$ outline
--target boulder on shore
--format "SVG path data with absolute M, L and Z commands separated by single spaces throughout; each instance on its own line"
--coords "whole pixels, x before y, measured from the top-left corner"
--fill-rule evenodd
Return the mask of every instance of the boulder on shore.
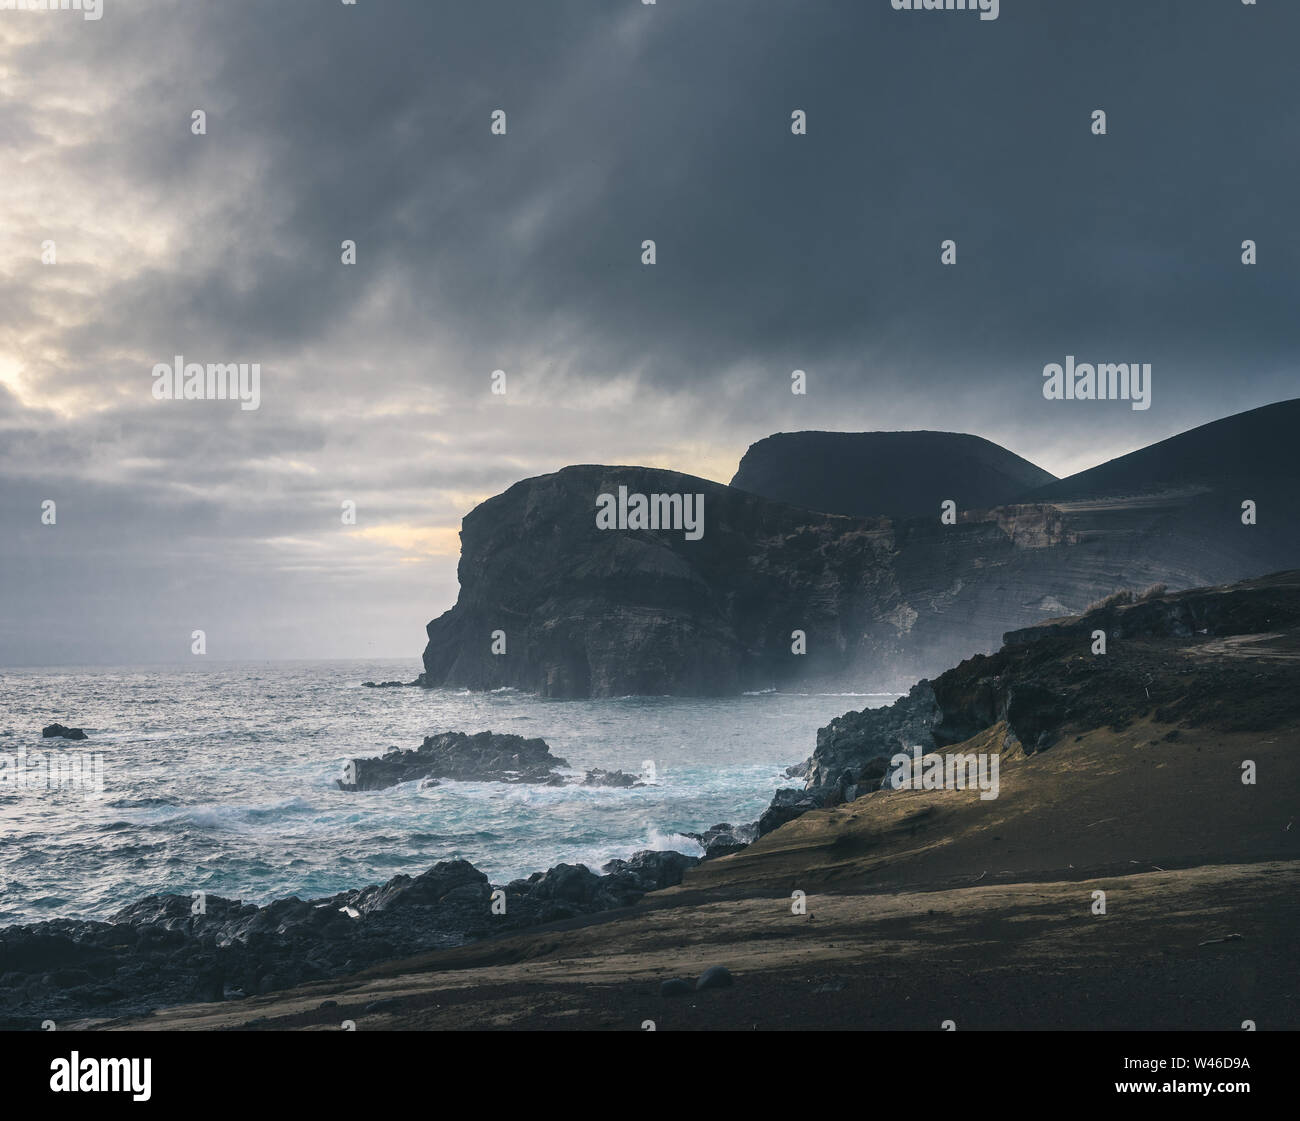
M 756 823 L 734 826 L 728 823 L 720 823 L 711 827 L 702 833 L 689 833 L 685 834 L 698 842 L 704 850 L 704 859 L 709 859 L 734 853 L 740 851 L 757 839 L 758 827 Z
M 500 887 L 466 860 L 441 861 L 418 875 L 399 874 L 386 882 L 315 899 L 281 898 L 262 906 L 209 893 L 196 913 L 191 894 L 148 895 L 112 915 L 107 922 L 61 919 L 0 929 L 0 1030 L 29 1025 L 34 1019 L 135 1014 L 163 1005 L 192 1001 L 214 1002 L 265 993 L 356 971 L 381 962 L 460 945 L 496 934 L 633 904 L 649 892 L 676 885 L 698 860 L 675 852 L 641 851 L 626 860 L 611 860 L 600 875 L 581 865 L 562 864 Z

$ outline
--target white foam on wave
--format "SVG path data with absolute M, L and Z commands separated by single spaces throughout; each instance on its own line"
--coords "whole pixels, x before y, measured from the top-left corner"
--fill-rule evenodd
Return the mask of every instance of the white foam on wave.
M 530 871 L 543 870 L 558 863 L 581 864 L 600 875 L 605 865 L 616 858 L 625 860 L 642 851 L 675 851 L 687 856 L 701 857 L 704 849 L 696 840 L 678 832 L 651 826 L 638 839 L 616 844 L 604 842 L 566 851 L 559 859 L 554 859 L 539 852 L 533 862 L 540 866 Z
M 54 751 L 104 751 L 113 764 L 107 779 L 110 802 L 20 799 L 4 803 L 6 842 L 0 848 L 0 880 L 7 880 L 6 911 L 17 913 L 44 895 L 68 899 L 67 914 L 94 918 L 157 889 L 185 890 L 205 868 L 224 889 L 256 884 L 261 897 L 320 895 L 421 870 L 459 854 L 497 879 L 580 861 L 598 871 L 604 862 L 648 848 L 699 854 L 698 844 L 676 831 L 753 820 L 778 786 L 795 785 L 782 771 L 811 750 L 817 730 L 847 709 L 888 702 L 890 695 L 845 693 L 851 704 L 832 696 L 678 698 L 636 696 L 558 702 L 505 688 L 497 692 L 398 689 L 359 697 L 357 681 L 410 678 L 372 660 L 336 663 L 231 665 L 218 676 L 166 668 L 107 677 L 100 669 L 4 679 L 25 718 L 8 717 L 5 737 L 22 744 L 54 714 L 91 731 L 90 742 L 40 747 Z M 337 790 L 344 760 L 413 747 L 433 729 L 475 732 L 498 724 L 545 738 L 555 754 L 570 760 L 573 783 L 558 787 L 454 783 L 420 791 L 418 782 L 365 794 Z M 589 767 L 643 773 L 645 760 L 655 761 L 656 784 L 627 788 L 580 785 Z M 76 859 L 55 860 L 51 847 L 56 835 L 75 847 Z M 108 830 L 89 845 L 70 840 Z
M 702 856 L 704 852 L 703 846 L 693 838 L 677 832 L 665 832 L 652 827 L 644 847 L 656 851 L 677 851 L 689 856 Z

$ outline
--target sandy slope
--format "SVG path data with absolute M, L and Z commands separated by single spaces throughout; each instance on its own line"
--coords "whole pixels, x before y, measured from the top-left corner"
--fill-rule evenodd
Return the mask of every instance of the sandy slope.
M 362 1030 L 500 1028 L 638 1029 L 649 1019 L 661 1030 L 700 1028 L 877 1028 L 936 1031 L 949 1018 L 961 1029 L 1237 1029 L 1249 1018 L 1264 1029 L 1297 1027 L 1296 995 L 1300 972 L 1292 950 L 1300 912 L 1300 861 L 1144 873 L 1073 882 L 978 886 L 926 893 L 809 895 L 807 916 L 791 915 L 788 900 L 776 897 L 721 901 L 687 901 L 572 930 L 529 936 L 394 967 L 343 983 L 322 983 L 284 994 L 224 1005 L 177 1008 L 128 1026 L 178 1029 L 257 1027 L 337 1030 L 349 1018 Z M 725 962 L 737 978 L 732 989 L 674 998 L 659 995 L 659 982 Z M 1093 890 L 1107 891 L 1107 915 L 1092 915 Z M 377 1000 L 394 1005 L 365 1012 Z

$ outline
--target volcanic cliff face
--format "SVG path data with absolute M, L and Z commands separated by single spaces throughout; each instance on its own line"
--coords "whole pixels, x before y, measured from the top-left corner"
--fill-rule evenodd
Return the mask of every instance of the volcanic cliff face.
M 789 654 L 791 630 L 816 628 L 821 644 L 808 658 L 824 673 L 843 663 L 844 633 L 832 630 L 835 611 L 854 618 L 855 588 L 868 589 L 892 546 L 889 528 L 810 514 L 684 474 L 637 467 L 580 466 L 522 482 L 476 508 L 462 521 L 461 594 L 454 608 L 429 624 L 424 683 L 489 688 L 508 685 L 552 696 L 612 696 L 634 694 L 722 694 L 790 679 L 797 668 Z M 600 529 L 596 521 L 598 496 L 618 493 L 622 486 L 631 494 L 703 495 L 703 535 L 690 541 L 683 530 Z
M 1294 566 L 1300 551 L 1297 467 L 1275 452 L 1278 432 L 1299 421 L 1300 402 L 1290 402 L 1212 424 L 1122 459 L 1101 483 L 1053 482 L 1019 503 L 985 510 L 958 509 L 957 524 L 942 524 L 937 492 L 920 519 L 862 518 L 820 513 L 678 473 L 640 467 L 578 466 L 522 482 L 477 507 L 463 520 L 459 602 L 429 625 L 423 683 L 485 689 L 509 685 L 556 698 L 648 694 L 710 695 L 757 689 L 904 690 L 976 651 L 993 652 L 1005 631 L 1078 612 L 1111 591 L 1163 583 L 1173 590 L 1235 581 Z M 598 499 L 622 488 L 630 494 L 703 495 L 703 535 L 692 541 L 682 529 L 598 528 Z M 1242 501 L 1258 502 L 1258 524 L 1242 524 Z
M 1017 500 L 1027 492 L 1055 481 L 1054 476 L 996 444 L 975 435 L 925 431 L 843 433 L 809 431 L 774 434 L 749 446 L 730 485 L 774 500 L 810 509 L 846 515 L 903 518 L 937 516 L 940 501 L 951 499 L 962 509 L 985 509 Z

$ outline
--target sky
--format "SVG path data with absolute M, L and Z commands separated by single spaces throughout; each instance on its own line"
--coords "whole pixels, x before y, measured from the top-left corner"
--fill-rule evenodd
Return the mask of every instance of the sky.
M 209 659 L 409 657 L 415 672 L 427 622 L 455 602 L 459 518 L 516 481 L 575 463 L 638 463 L 728 481 L 748 444 L 777 431 L 934 429 L 978 433 L 1062 476 L 1219 417 L 1297 395 L 1297 99 L 1294 62 L 1300 7 L 1291 0 L 1003 0 L 996 21 L 967 12 L 897 11 L 885 0 L 226 0 L 103 0 L 102 13 L 0 11 L 0 665 L 182 663 L 201 628 Z M 1043 366 L 1077 360 L 1152 363 L 1152 407 L 1043 399 Z M 154 366 L 183 360 L 260 364 L 260 405 L 154 397 Z M 807 371 L 807 394 L 790 393 L 792 370 Z M 1244 240 L 1257 242 L 1258 264 L 1241 263 Z

